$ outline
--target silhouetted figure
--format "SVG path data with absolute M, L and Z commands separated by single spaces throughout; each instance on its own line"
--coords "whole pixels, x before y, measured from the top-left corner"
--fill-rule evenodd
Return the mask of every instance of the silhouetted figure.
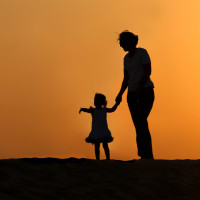
M 94 98 L 94 102 L 95 108 L 91 107 L 89 109 L 85 108 L 81 108 L 79 112 L 80 114 L 81 112 L 81 111 L 89 113 L 91 113 L 92 117 L 92 130 L 89 135 L 85 140 L 87 143 L 91 143 L 95 145 L 95 151 L 96 159 L 99 160 L 100 158 L 100 142 L 101 144 L 102 142 L 105 153 L 107 161 L 108 160 L 110 160 L 110 153 L 108 145 L 108 143 L 113 141 L 113 138 L 109 129 L 108 130 L 107 119 L 107 112 L 109 112 L 110 113 L 115 111 L 118 105 L 118 103 L 115 104 L 112 108 L 108 108 L 106 107 L 107 103 L 106 98 L 103 94 L 97 93 L 96 93 Z
M 149 56 L 147 52 L 144 48 L 136 48 L 138 41 L 138 36 L 128 31 L 123 31 L 119 36 L 119 42 L 124 51 L 128 52 L 124 58 L 124 78 L 121 87 L 120 91 L 116 98 L 116 102 L 119 103 L 121 102 L 123 93 L 128 87 L 128 91 L 127 100 L 132 119 L 136 129 L 136 138 L 138 150 L 138 155 L 143 159 L 153 159 L 152 146 L 151 137 L 148 126 L 147 118 L 152 108 L 154 100 L 154 85 L 150 78 L 151 72 L 151 61 Z

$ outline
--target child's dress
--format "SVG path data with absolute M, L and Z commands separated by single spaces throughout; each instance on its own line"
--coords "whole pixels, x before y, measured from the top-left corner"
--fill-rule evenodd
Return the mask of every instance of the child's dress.
M 106 108 L 98 109 L 91 107 L 90 108 L 92 111 L 92 130 L 89 135 L 85 140 L 88 143 L 93 143 L 97 142 L 101 143 L 106 142 L 108 143 L 113 141 L 113 136 L 112 138 L 111 133 L 109 129 L 108 130 L 107 119 L 107 115 Z

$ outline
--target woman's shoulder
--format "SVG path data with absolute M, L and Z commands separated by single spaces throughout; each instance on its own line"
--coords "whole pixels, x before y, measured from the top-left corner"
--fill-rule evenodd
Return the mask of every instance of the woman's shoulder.
M 147 50 L 146 49 L 141 47 L 137 47 L 136 50 L 136 54 L 146 54 L 147 52 Z M 129 53 L 127 53 L 124 57 L 125 62 L 127 59 L 130 59 Z
M 137 48 L 137 52 L 142 53 L 146 53 L 147 51 L 145 48 L 139 47 Z
M 138 48 L 137 52 L 138 50 L 138 56 L 143 59 L 146 58 L 148 59 L 148 62 L 150 62 L 149 54 L 145 48 L 140 48 L 142 47 Z

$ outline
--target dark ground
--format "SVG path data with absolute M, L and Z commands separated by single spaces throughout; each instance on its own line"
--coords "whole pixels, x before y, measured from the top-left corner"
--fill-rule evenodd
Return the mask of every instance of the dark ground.
M 154 161 L 148 160 L 119 161 L 115 160 L 107 161 L 106 160 L 100 161 L 85 159 L 70 158 L 66 159 L 48 158 L 24 158 L 20 159 L 12 159 L 0 160 L 0 200 L 80 200 L 119 200 L 135 200 L 158 200 L 166 199 L 173 200 L 200 200 L 200 160 L 156 160 Z

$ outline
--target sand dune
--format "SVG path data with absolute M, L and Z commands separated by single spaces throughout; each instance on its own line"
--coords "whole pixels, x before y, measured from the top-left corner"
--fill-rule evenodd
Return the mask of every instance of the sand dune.
M 99 161 L 87 159 L 82 159 L 70 158 L 66 159 L 46 158 L 25 158 L 21 159 L 16 159 L 0 160 L 0 200 L 24 200 L 52 200 L 84 200 L 82 199 L 91 200 L 125 200 L 134 199 L 139 200 L 154 199 L 185 200 L 200 199 L 200 160 L 161 160 L 149 161 L 151 160 L 121 161 L 114 160 L 108 161 Z

